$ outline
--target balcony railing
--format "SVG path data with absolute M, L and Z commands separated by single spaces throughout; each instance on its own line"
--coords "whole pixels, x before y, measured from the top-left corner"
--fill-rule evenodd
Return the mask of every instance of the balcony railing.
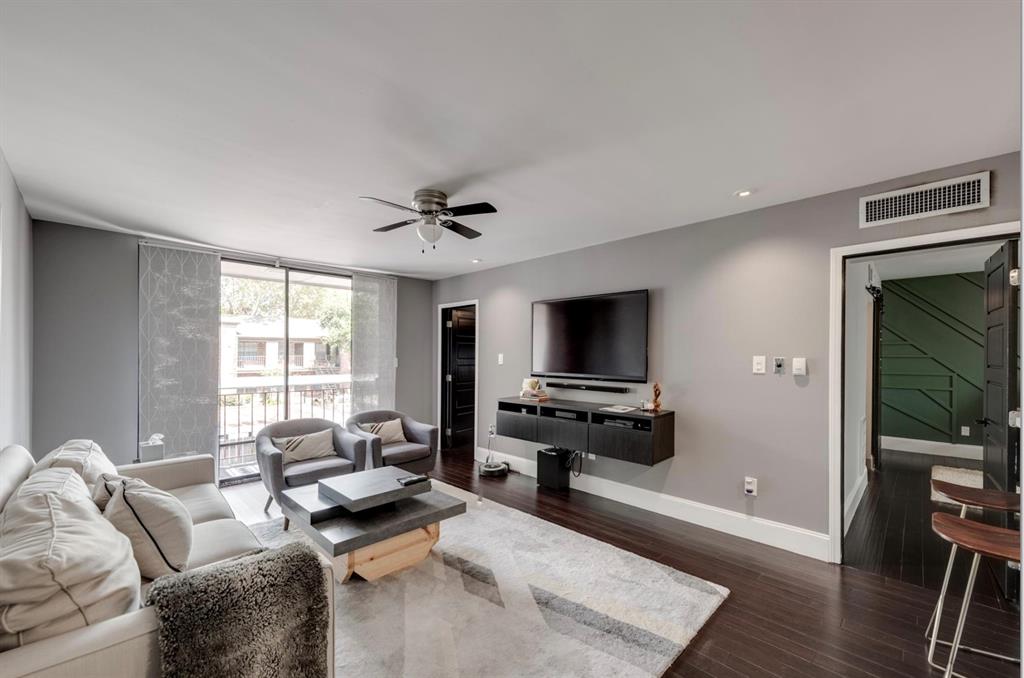
M 240 388 L 222 389 L 218 399 L 219 433 L 219 463 L 222 475 L 238 475 L 250 466 L 255 468 L 255 435 L 266 425 L 290 418 L 321 418 L 343 424 L 351 412 L 351 386 L 347 383 L 291 387 L 286 395 L 282 387 Z

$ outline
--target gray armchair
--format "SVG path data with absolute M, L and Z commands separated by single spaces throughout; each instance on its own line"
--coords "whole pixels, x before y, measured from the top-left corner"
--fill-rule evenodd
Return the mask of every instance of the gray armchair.
M 374 410 L 355 414 L 346 421 L 346 427 L 350 433 L 359 437 L 367 442 L 374 469 L 383 466 L 397 466 L 412 473 L 426 473 L 434 468 L 438 447 L 438 428 L 432 425 L 419 422 L 400 412 L 389 410 Z M 358 424 L 376 423 L 396 419 L 401 419 L 405 437 L 407 442 L 382 445 L 380 437 L 361 429 Z
M 353 435 L 334 422 L 324 419 L 309 418 L 281 421 L 264 427 L 256 436 L 256 455 L 261 478 L 269 494 L 265 508 L 269 509 L 272 500 L 280 502 L 281 492 L 286 488 L 316 483 L 319 479 L 365 470 L 367 458 L 367 441 L 363 438 Z M 283 438 L 317 432 L 333 428 L 334 449 L 337 456 L 312 459 L 284 464 L 282 451 L 273 445 L 272 438 Z M 284 528 L 288 530 L 288 519 L 285 518 Z

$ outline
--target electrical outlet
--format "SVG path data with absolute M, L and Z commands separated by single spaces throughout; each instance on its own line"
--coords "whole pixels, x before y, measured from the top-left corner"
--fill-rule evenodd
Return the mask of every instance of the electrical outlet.
M 961 426 L 960 429 L 960 433 L 962 437 L 970 437 L 971 433 L 970 427 L 968 426 Z
M 783 374 L 785 370 L 785 357 L 773 357 L 773 374 Z
M 491 423 L 488 427 L 488 432 L 490 436 L 494 436 L 496 433 L 496 429 L 495 424 Z
M 752 370 L 753 374 L 766 374 L 766 356 L 762 355 L 754 355 L 752 363 Z
M 748 496 L 757 496 L 757 478 L 751 477 L 744 477 L 744 494 Z
M 502 353 L 498 353 L 498 355 L 497 359 L 498 365 L 503 365 L 504 359 L 504 354 Z

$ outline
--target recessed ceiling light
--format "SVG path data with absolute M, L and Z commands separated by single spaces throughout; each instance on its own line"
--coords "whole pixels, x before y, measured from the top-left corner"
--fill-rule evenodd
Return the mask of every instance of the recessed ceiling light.
M 752 189 L 745 189 L 739 190 L 734 192 L 733 195 L 736 197 L 743 198 L 751 196 L 755 191 Z
M 472 263 L 477 264 L 482 262 L 482 259 L 478 258 L 475 258 L 471 260 Z

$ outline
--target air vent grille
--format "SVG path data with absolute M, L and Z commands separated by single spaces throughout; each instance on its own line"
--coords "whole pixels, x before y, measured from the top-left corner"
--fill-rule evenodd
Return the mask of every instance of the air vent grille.
M 989 207 L 990 172 L 986 171 L 974 174 L 860 198 L 860 227 L 864 228 Z

